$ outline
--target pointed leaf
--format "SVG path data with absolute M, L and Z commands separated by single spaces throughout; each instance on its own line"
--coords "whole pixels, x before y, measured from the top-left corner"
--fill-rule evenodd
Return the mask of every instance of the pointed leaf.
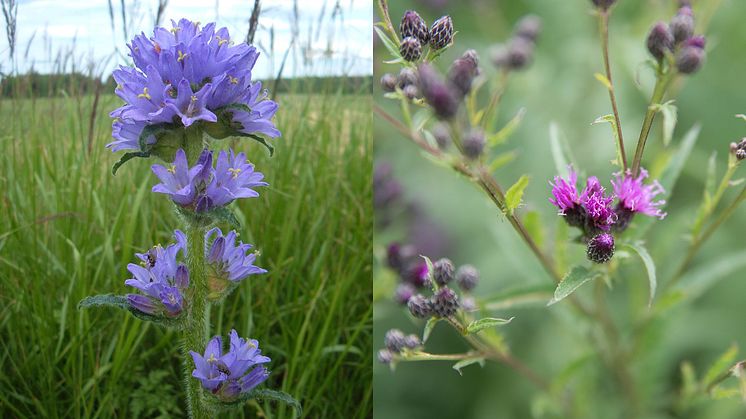
M 296 418 L 300 418 L 303 414 L 303 410 L 301 405 L 298 401 L 288 394 L 280 391 L 268 389 L 259 389 L 251 392 L 250 394 L 252 398 L 263 400 L 269 400 L 281 402 L 292 407 L 294 409 Z
M 126 296 L 110 294 L 105 294 L 86 297 L 78 303 L 78 309 L 85 309 L 93 307 L 114 307 L 120 309 L 129 311 L 135 317 L 141 320 L 155 323 L 165 327 L 181 328 L 183 325 L 182 318 L 171 318 L 159 315 L 152 315 L 141 312 L 130 305 L 127 300 Z
M 453 369 L 457 371 L 459 375 L 463 375 L 461 370 L 469 365 L 478 364 L 482 367 L 484 367 L 485 361 L 485 357 L 479 357 L 477 358 L 470 358 L 459 361 L 452 366 Z
M 600 73 L 596 73 L 595 72 L 594 77 L 610 91 L 613 90 L 612 84 L 611 83 L 606 76 Z
M 673 105 L 673 101 L 669 101 L 659 106 L 663 117 L 663 140 L 664 146 L 668 146 L 672 138 L 677 121 L 677 107 Z
M 383 30 L 376 26 L 374 26 L 374 30 L 375 30 L 379 38 L 382 42 L 384 46 L 389 52 L 393 56 L 396 58 L 401 58 L 399 49 L 399 45 L 396 45 L 395 42 L 388 37 Z
M 432 331 L 437 323 L 439 322 L 440 318 L 435 317 L 431 317 L 427 322 L 424 329 L 422 342 L 425 343 L 428 339 Z
M 560 131 L 559 126 L 553 122 L 550 125 L 549 135 L 551 152 L 556 166 L 557 173 L 564 178 L 569 177 L 568 166 L 570 163 L 575 167 L 577 167 L 568 143 Z
M 592 271 L 581 265 L 575 265 L 557 286 L 552 299 L 548 302 L 547 306 L 555 304 L 570 295 L 581 286 L 587 282 L 595 279 L 602 275 L 598 272 Z
M 518 153 L 514 150 L 506 152 L 497 155 L 489 165 L 489 172 L 492 173 L 516 159 Z
M 520 205 L 524 191 L 527 186 L 529 182 L 528 176 L 524 175 L 519 178 L 519 180 L 508 189 L 505 195 L 506 204 L 506 208 L 509 215 L 512 215 L 515 209 Z
M 724 374 L 729 374 L 731 366 L 735 360 L 738 353 L 738 346 L 733 345 L 720 356 L 706 372 L 702 381 L 703 388 L 707 388 L 716 383 L 717 380 Z
M 489 137 L 487 141 L 489 146 L 492 147 L 504 143 L 513 133 L 517 129 L 526 113 L 526 108 L 521 108 L 513 118 L 502 128 L 495 134 Z
M 509 324 L 515 317 L 512 317 L 508 319 L 494 318 L 489 318 L 489 317 L 473 321 L 468 325 L 466 330 L 467 334 L 475 334 L 485 329 L 498 326 Z
M 633 243 L 623 243 L 620 247 L 626 248 L 632 250 L 638 254 L 642 260 L 648 275 L 650 292 L 648 306 L 652 306 L 653 299 L 654 299 L 657 286 L 656 268 L 653 260 L 649 253 L 642 243 L 643 242 L 635 242 Z
M 614 115 L 609 114 L 600 117 L 595 120 L 592 124 L 593 125 L 606 122 L 611 125 L 612 132 L 615 144 L 617 158 L 611 163 L 621 167 L 622 162 L 619 135 L 617 128 L 617 124 Z
M 266 139 L 257 135 L 248 133 L 244 133 L 236 131 L 235 136 L 243 137 L 247 137 L 252 139 L 258 142 L 267 148 L 269 152 L 270 157 L 272 157 L 274 152 L 274 147 L 269 144 Z
M 150 156 L 149 152 L 136 151 L 138 152 L 130 152 L 126 153 L 121 157 L 119 161 L 112 166 L 112 175 L 115 175 L 118 170 L 123 164 L 132 159 L 138 157 L 146 158 Z

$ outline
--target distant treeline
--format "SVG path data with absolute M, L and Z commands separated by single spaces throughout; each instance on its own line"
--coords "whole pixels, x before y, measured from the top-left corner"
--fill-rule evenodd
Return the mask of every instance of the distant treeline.
M 29 73 L 15 76 L 5 76 L 0 83 L 0 92 L 2 97 L 51 97 L 65 95 L 83 95 L 95 93 L 98 88 L 101 93 L 113 92 L 117 84 L 111 76 L 104 82 L 97 78 L 80 73 L 50 74 Z M 372 92 L 372 76 L 360 76 L 346 77 L 330 76 L 328 77 L 308 77 L 276 80 L 267 80 L 263 82 L 264 87 L 277 94 L 288 93 L 330 93 L 353 94 L 368 94 Z

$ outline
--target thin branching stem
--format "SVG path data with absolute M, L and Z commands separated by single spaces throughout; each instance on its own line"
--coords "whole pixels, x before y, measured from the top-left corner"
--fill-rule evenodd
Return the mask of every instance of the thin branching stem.
M 647 110 L 645 116 L 636 148 L 632 166 L 632 172 L 635 177 L 639 174 L 642 157 L 648 136 L 655 116 L 658 111 L 655 105 L 660 104 L 670 83 L 673 78 L 673 74 L 670 74 L 673 70 L 669 70 L 669 73 L 663 71 L 663 63 L 660 63 L 656 75 L 656 82 L 652 96 Z
M 616 126 L 618 142 L 624 172 L 627 170 L 627 161 L 623 138 L 622 127 L 619 115 L 611 71 L 609 56 L 609 21 L 610 11 L 607 9 L 599 12 L 600 28 L 600 34 L 603 57 L 606 76 L 608 83 L 608 90 Z

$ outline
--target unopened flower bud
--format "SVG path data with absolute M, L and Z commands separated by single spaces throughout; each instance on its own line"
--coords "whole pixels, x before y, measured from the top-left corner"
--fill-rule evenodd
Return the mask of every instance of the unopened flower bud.
M 534 47 L 534 43 L 523 38 L 516 37 L 506 46 L 497 46 L 493 54 L 493 62 L 495 66 L 504 68 L 511 71 L 520 70 L 526 67 L 531 61 Z
M 401 283 L 397 288 L 395 292 L 394 298 L 397 303 L 404 305 L 406 305 L 411 298 L 414 294 L 416 290 L 412 284 L 406 283 Z
M 458 270 L 456 274 L 456 279 L 457 283 L 462 290 L 469 291 L 475 288 L 479 281 L 479 272 L 474 266 L 470 265 L 462 265 Z
M 409 310 L 412 315 L 417 318 L 428 318 L 432 315 L 433 309 L 431 301 L 427 298 L 420 294 L 418 294 L 409 299 L 407 305 Z
M 381 88 L 386 92 L 392 92 L 395 90 L 397 83 L 397 78 L 393 74 L 387 73 L 381 77 L 380 82 Z
M 433 68 L 428 64 L 421 64 L 418 69 L 420 91 L 427 102 L 432 108 L 436 116 L 440 119 L 449 119 L 453 117 L 458 110 L 459 103 L 452 87 L 444 82 Z
M 440 18 L 433 23 L 430 29 L 429 36 L 430 47 L 436 50 L 441 49 L 449 45 L 453 39 L 453 24 L 450 16 L 446 15 Z
M 432 134 L 436 141 L 440 149 L 443 150 L 447 149 L 451 143 L 451 139 L 449 131 L 447 127 L 443 123 L 439 123 L 434 126 L 432 130 Z
M 448 258 L 443 258 L 438 260 L 433 263 L 433 277 L 436 283 L 441 286 L 445 285 L 451 281 L 454 277 L 454 271 L 455 269 L 453 264 Z
M 384 341 L 385 347 L 393 353 L 399 353 L 405 346 L 405 335 L 401 330 L 397 329 L 392 329 L 387 331 L 385 335 Z
M 532 42 L 535 42 L 541 30 L 542 24 L 541 20 L 538 16 L 534 15 L 526 15 L 517 22 L 514 33 L 516 37 L 519 37 Z
M 400 44 L 400 53 L 403 59 L 407 61 L 416 61 L 421 57 L 422 53 L 422 46 L 420 42 L 417 38 L 411 36 L 403 38 Z
M 661 60 L 667 51 L 672 51 L 674 39 L 668 25 L 662 22 L 657 22 L 650 31 L 647 40 L 647 47 L 649 51 L 656 59 Z
M 406 348 L 412 350 L 416 349 L 422 345 L 419 336 L 418 336 L 414 334 L 411 334 L 406 336 L 404 340 L 404 344 Z
M 691 7 L 685 6 L 680 8 L 677 14 L 672 19 L 670 25 L 670 30 L 673 35 L 675 44 L 683 42 L 692 36 L 694 32 L 694 27 L 695 25 Z
M 614 254 L 615 247 L 613 235 L 606 233 L 602 233 L 595 236 L 588 242 L 587 253 L 588 259 L 596 263 L 605 263 L 609 261 Z
M 406 86 L 413 85 L 418 85 L 418 77 L 416 71 L 410 68 L 403 68 L 400 72 L 397 78 L 397 84 L 399 88 L 403 90 Z
M 593 4 L 598 8 L 604 10 L 606 10 L 610 8 L 616 1 L 617 0 L 592 0 Z
M 427 264 L 423 261 L 411 265 L 407 270 L 405 280 L 411 283 L 416 287 L 429 287 L 430 285 L 428 275 L 429 274 Z
M 477 310 L 477 306 L 475 298 L 471 296 L 467 296 L 462 299 L 461 303 L 461 307 L 463 311 L 468 312 L 472 312 Z
M 677 55 L 676 60 L 676 66 L 679 72 L 683 74 L 692 74 L 699 70 L 705 59 L 705 50 L 696 46 L 684 46 Z
M 400 33 L 402 38 L 409 37 L 414 37 L 418 39 L 422 45 L 427 44 L 429 39 L 429 33 L 427 25 L 415 10 L 406 10 L 400 24 Z
M 390 351 L 387 349 L 382 349 L 380 350 L 379 350 L 377 355 L 378 361 L 382 363 L 387 365 L 391 363 L 393 359 L 394 354 Z
M 479 129 L 471 129 L 465 136 L 462 142 L 463 154 L 468 158 L 473 160 L 479 158 L 482 154 L 484 150 L 485 144 L 485 137 L 483 132 Z
M 403 89 L 403 93 L 405 97 L 409 100 L 413 100 L 417 98 L 419 94 L 417 87 L 414 85 L 408 85 Z
M 744 138 L 738 143 L 730 143 L 730 150 L 735 156 L 738 161 L 742 161 L 742 160 L 746 159 L 746 138 Z
M 431 298 L 433 312 L 440 317 L 449 317 L 455 314 L 459 307 L 458 295 L 451 289 L 446 286 L 438 289 Z
M 458 93 L 463 97 L 467 95 L 471 89 L 473 80 L 478 74 L 478 56 L 474 50 L 468 50 L 462 57 L 455 60 L 449 70 L 448 79 Z

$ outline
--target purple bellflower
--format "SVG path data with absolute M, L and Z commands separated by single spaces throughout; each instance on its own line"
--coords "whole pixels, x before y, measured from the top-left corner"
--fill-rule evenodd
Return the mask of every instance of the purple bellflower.
M 259 55 L 255 47 L 242 43 L 234 44 L 226 28 L 216 29 L 214 22 L 200 28 L 198 23 L 182 19 L 170 29 L 156 27 L 153 36 L 149 38 L 143 33 L 134 37 L 129 47 L 134 67 L 121 67 L 112 73 L 117 83 L 116 94 L 126 103 L 109 115 L 115 119 L 112 128 L 113 142 L 107 145 L 114 151 L 125 150 L 140 150 L 139 137 L 146 126 L 158 124 L 171 124 L 175 127 L 189 127 L 200 122 L 213 137 L 223 138 L 234 133 L 258 134 L 273 138 L 281 135 L 271 120 L 279 106 L 268 98 L 259 81 L 252 82 L 252 70 Z M 152 145 L 157 141 L 154 135 L 146 139 L 146 145 Z
M 240 395 L 249 392 L 268 378 L 270 372 L 262 365 L 272 361 L 269 357 L 263 356 L 256 340 L 247 340 L 239 337 L 236 331 L 232 330 L 230 334 L 230 350 L 223 354 L 222 343 L 222 338 L 218 336 L 213 337 L 208 343 L 203 355 L 190 350 L 195 366 L 192 375 L 200 381 L 204 389 L 209 391 L 221 400 L 226 402 L 234 400 Z
M 253 245 L 237 241 L 237 233 L 233 230 L 225 236 L 219 228 L 214 228 L 206 233 L 205 239 L 206 247 L 205 252 L 209 275 L 208 284 L 211 298 L 218 298 L 227 294 L 226 289 L 230 292 L 229 285 L 237 283 L 251 275 L 262 274 L 268 271 L 253 264 L 258 254 L 249 252 Z
M 231 150 L 229 155 L 225 150 L 219 153 L 215 167 L 212 166 L 213 154 L 210 150 L 204 150 L 194 167 L 189 167 L 185 152 L 180 149 L 176 153 L 174 163 L 167 167 L 157 164 L 152 166 L 153 171 L 162 182 L 153 187 L 153 192 L 167 194 L 180 207 L 199 212 L 205 212 L 217 207 L 222 207 L 239 198 L 259 197 L 259 193 L 252 188 L 269 185 L 263 181 L 264 175 L 254 170 L 254 165 L 248 162 L 244 153 L 236 154 Z
M 184 293 L 189 284 L 189 273 L 186 266 L 177 262 L 178 253 L 185 249 L 185 241 L 182 233 L 178 229 L 175 233 L 177 244 L 172 244 L 165 248 L 159 245 L 152 248 L 146 253 L 136 254 L 141 261 L 141 265 L 129 264 L 127 269 L 134 277 L 125 281 L 125 285 L 131 286 L 139 290 L 143 294 L 128 294 L 127 298 L 130 305 L 141 312 L 152 315 L 165 315 L 169 317 L 175 317 L 182 313 L 185 304 Z

